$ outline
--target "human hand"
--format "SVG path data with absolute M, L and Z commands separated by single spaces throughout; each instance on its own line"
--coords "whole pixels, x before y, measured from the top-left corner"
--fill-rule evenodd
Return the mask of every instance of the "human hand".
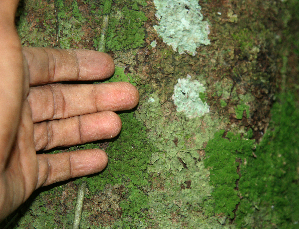
M 36 154 L 36 151 L 53 148 L 59 146 L 68 146 L 103 139 L 112 138 L 120 132 L 121 126 L 121 120 L 113 111 L 127 110 L 136 106 L 139 98 L 138 92 L 135 87 L 127 83 L 81 84 L 59 84 L 55 82 L 64 81 L 82 81 L 106 79 L 114 73 L 114 67 L 113 60 L 106 54 L 93 51 L 79 50 L 63 50 L 40 48 L 22 48 L 14 24 L 14 16 L 17 6 L 18 0 L 1 0 L 0 5 L 0 106 L 0 219 L 3 219 L 20 205 L 39 187 L 76 177 L 98 172 L 105 168 L 108 160 L 107 155 L 99 149 L 85 150 L 55 154 Z

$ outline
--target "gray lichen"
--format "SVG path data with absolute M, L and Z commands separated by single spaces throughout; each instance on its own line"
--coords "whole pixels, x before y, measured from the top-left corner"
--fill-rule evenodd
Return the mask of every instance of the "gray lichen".
M 198 4 L 197 0 L 183 0 L 154 0 L 155 5 L 157 9 L 156 16 L 159 21 L 159 25 L 155 26 L 154 27 L 165 43 L 172 46 L 173 50 L 177 51 L 181 54 L 186 52 L 194 56 L 196 53 L 196 48 L 202 44 L 207 45 L 211 44 L 208 38 L 209 30 L 209 26 L 207 21 L 203 21 L 203 16 L 200 12 L 201 8 Z
M 184 112 L 187 117 L 189 118 L 200 117 L 209 112 L 209 107 L 207 103 L 203 101 L 205 96 L 205 87 L 199 81 L 195 80 L 192 81 L 190 76 L 189 76 L 185 79 L 178 79 L 178 83 L 175 85 L 174 89 L 174 93 L 172 97 L 177 108 L 178 113 L 179 112 Z

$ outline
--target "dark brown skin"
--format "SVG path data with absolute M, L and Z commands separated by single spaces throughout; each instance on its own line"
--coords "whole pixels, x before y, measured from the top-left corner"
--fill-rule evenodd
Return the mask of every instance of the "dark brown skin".
M 37 150 L 49 149 L 59 146 L 68 146 L 103 139 L 114 138 L 121 130 L 121 120 L 114 111 L 128 110 L 136 106 L 139 99 L 139 95 L 137 89 L 129 83 L 89 84 L 59 84 L 60 81 L 73 81 L 102 80 L 111 76 L 114 71 L 114 63 L 110 56 L 99 52 L 83 50 L 64 50 L 40 48 L 22 48 L 14 24 L 14 17 L 18 2 L 17 0 L 0 0 L 0 128 L 0 221 L 4 219 L 26 200 L 37 188 L 61 181 L 98 172 L 104 169 L 108 162 L 107 154 L 100 149 L 86 150 L 56 154 L 36 154 Z

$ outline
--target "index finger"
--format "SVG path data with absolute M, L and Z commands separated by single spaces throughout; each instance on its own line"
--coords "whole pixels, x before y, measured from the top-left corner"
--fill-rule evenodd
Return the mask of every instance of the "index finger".
M 29 73 L 31 86 L 44 84 L 63 81 L 78 81 L 101 80 L 108 78 L 114 73 L 114 63 L 112 58 L 107 54 L 90 50 L 68 50 L 44 48 L 23 48 L 23 53 L 28 64 Z

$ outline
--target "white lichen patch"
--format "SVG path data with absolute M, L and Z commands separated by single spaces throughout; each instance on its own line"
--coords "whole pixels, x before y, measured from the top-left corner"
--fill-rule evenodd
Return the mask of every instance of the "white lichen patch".
M 195 80 L 191 80 L 191 76 L 188 75 L 186 79 L 178 79 L 178 83 L 175 85 L 174 89 L 174 93 L 172 97 L 173 100 L 178 112 L 184 112 L 187 117 L 190 118 L 200 117 L 209 112 L 209 106 L 206 102 L 202 100 L 204 98 L 205 94 L 204 94 L 206 89 L 205 88 L 199 81 Z
M 154 3 L 157 9 L 156 16 L 159 21 L 159 25 L 154 26 L 159 35 L 163 38 L 163 41 L 169 45 L 171 45 L 174 51 L 178 51 L 180 54 L 187 53 L 194 56 L 196 53 L 196 48 L 203 44 L 208 45 L 210 44 L 210 40 L 208 39 L 208 35 L 210 31 L 208 22 L 203 21 L 203 17 L 200 11 L 202 9 L 198 4 L 198 0 L 154 0 Z

